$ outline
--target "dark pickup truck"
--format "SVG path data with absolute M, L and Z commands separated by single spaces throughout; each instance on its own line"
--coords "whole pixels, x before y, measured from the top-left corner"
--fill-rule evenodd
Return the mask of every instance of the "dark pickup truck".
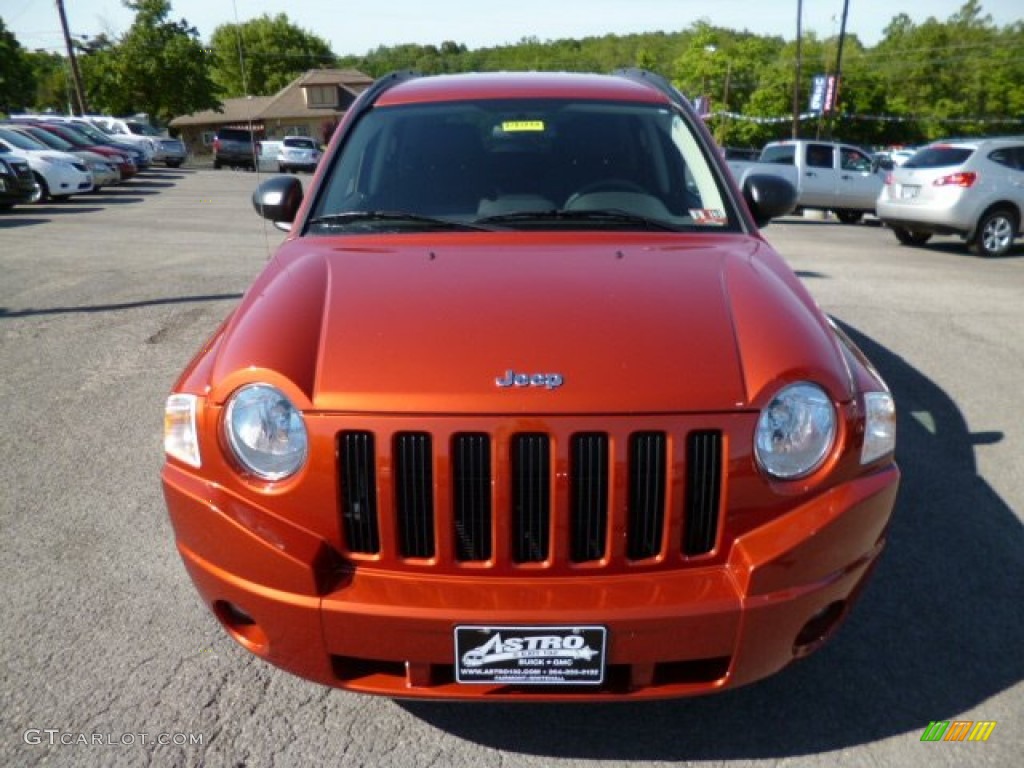
M 259 142 L 254 132 L 248 129 L 228 128 L 222 128 L 217 131 L 213 144 L 214 169 L 219 169 L 224 166 L 249 168 L 255 170 L 258 162 Z

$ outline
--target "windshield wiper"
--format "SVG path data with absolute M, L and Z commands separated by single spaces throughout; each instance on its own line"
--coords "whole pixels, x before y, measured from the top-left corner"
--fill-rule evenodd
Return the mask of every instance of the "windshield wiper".
M 413 213 L 398 211 L 348 211 L 324 215 L 311 219 L 307 224 L 312 227 L 334 227 L 345 228 L 351 225 L 382 223 L 389 223 L 397 225 L 405 224 L 414 225 L 422 228 L 479 231 L 490 231 L 490 228 L 475 223 L 469 223 L 438 218 Z
M 625 224 L 640 225 L 644 228 L 679 232 L 681 228 L 673 223 L 617 209 L 554 209 L 539 211 L 520 211 L 486 216 L 473 220 L 473 224 L 496 224 L 538 221 L 593 222 L 601 224 Z

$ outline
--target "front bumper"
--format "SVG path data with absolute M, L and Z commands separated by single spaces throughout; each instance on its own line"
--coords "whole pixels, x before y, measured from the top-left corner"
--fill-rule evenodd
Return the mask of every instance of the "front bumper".
M 39 193 L 38 185 L 33 181 L 29 181 L 10 175 L 0 174 L 0 206 L 7 206 L 30 203 Z
M 59 168 L 55 169 L 48 169 L 43 177 L 46 181 L 51 195 L 57 197 L 89 192 L 94 188 L 94 179 L 91 173 L 84 173 L 72 168 Z
M 183 145 L 174 146 L 176 145 L 161 144 L 153 156 L 153 162 L 174 163 L 183 163 L 187 158 L 187 153 Z
M 894 465 L 835 487 L 733 541 L 725 564 L 637 575 L 504 578 L 379 571 L 348 567 L 323 539 L 169 463 L 163 469 L 164 492 L 182 558 L 201 596 L 235 640 L 261 657 L 293 673 L 326 685 L 403 698 L 586 700 L 645 699 L 701 694 L 749 683 L 773 673 L 823 644 L 846 614 L 882 550 L 900 473 Z M 608 628 L 607 674 L 601 687 L 528 687 L 496 684 L 462 685 L 454 682 L 454 626 L 461 625 L 600 625 Z

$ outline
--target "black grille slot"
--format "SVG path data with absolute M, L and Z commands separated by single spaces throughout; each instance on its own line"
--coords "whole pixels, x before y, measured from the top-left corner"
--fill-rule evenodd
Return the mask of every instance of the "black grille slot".
M 339 444 L 340 484 L 343 528 L 348 548 L 354 552 L 374 554 L 380 552 L 380 541 L 377 517 L 377 499 L 375 473 L 375 446 L 373 433 L 352 431 L 340 433 Z
M 491 504 L 491 462 L 490 439 L 487 434 L 466 433 L 456 435 L 452 442 L 452 499 L 455 530 L 455 549 L 457 561 L 487 561 L 491 556 L 492 509 Z
M 542 562 L 547 559 L 549 548 L 550 486 L 550 444 L 548 436 L 543 434 L 521 434 L 514 437 L 511 444 L 511 486 L 513 519 L 512 546 L 515 562 Z
M 396 514 L 399 533 L 400 554 L 404 557 L 433 557 L 435 552 L 434 531 L 432 452 L 430 435 L 425 433 L 399 433 L 394 439 L 394 474 Z
M 608 500 L 608 435 L 601 433 L 576 434 L 572 437 L 570 459 L 571 558 L 575 562 L 583 562 L 601 559 L 605 555 Z
M 631 435 L 629 449 L 629 491 L 627 553 L 631 560 L 640 560 L 656 556 L 661 550 L 666 490 L 666 437 L 663 432 L 637 433 Z
M 709 553 L 714 547 L 716 542 L 722 481 L 722 434 L 718 431 L 698 431 L 688 435 L 684 549 L 684 554 L 689 556 Z

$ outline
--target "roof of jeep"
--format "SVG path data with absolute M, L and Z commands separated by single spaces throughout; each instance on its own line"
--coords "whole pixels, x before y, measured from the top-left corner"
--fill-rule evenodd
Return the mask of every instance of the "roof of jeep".
M 623 77 L 592 74 L 529 72 L 487 73 L 447 75 L 414 78 L 398 83 L 383 93 L 377 102 L 379 106 L 466 100 L 524 98 L 571 98 L 575 99 L 667 103 L 667 98 L 653 87 Z

